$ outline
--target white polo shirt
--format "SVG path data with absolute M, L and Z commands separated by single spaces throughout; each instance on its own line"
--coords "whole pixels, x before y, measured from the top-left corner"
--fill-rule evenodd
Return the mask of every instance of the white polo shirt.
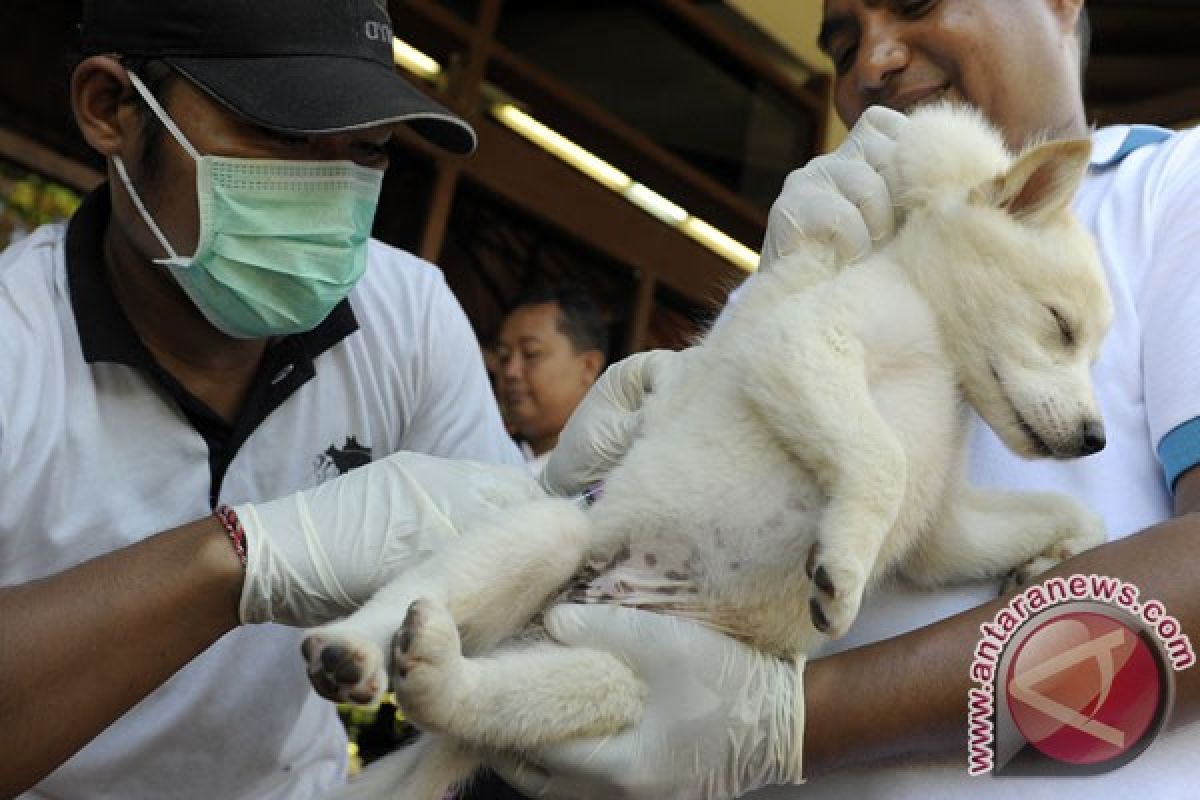
M 971 436 L 969 471 L 972 482 L 980 486 L 1059 491 L 1072 495 L 1105 518 L 1110 539 L 1118 539 L 1171 517 L 1173 503 L 1167 484 L 1200 461 L 1200 311 L 1200 129 L 1172 135 L 1166 130 L 1119 126 L 1095 132 L 1091 172 L 1076 198 L 1075 209 L 1097 240 L 1115 305 L 1115 318 L 1093 373 L 1109 442 L 1102 453 L 1072 462 L 1025 461 L 1010 453 L 977 418 Z M 774 788 L 752 795 L 756 798 L 920 799 L 1001 798 L 1063 800 L 1067 798 L 1188 797 L 1200 790 L 1200 726 L 1165 733 L 1133 762 L 1113 772 L 1088 778 L 1018 779 L 968 776 L 965 756 L 928 763 L 844 770 L 797 788 Z M 848 636 L 829 649 L 829 653 L 896 635 L 995 599 L 998 587 L 987 585 L 931 593 L 900 587 L 881 591 L 869 600 Z
M 474 334 L 437 268 L 373 240 L 366 274 L 350 298 L 311 333 L 284 338 L 270 348 L 241 418 L 231 427 L 167 375 L 140 343 L 103 277 L 100 244 L 109 213 L 106 187 L 89 197 L 68 226 L 45 226 L 0 256 L 0 586 L 41 578 L 209 513 L 215 504 L 272 499 L 316 484 L 358 465 L 403 450 L 490 462 L 521 463 L 520 455 L 503 429 Z M 333 705 L 313 694 L 298 658 L 301 631 L 271 625 L 235 630 L 186 667 L 28 793 L 25 798 L 228 800 L 232 798 L 309 798 L 342 779 L 347 745 Z

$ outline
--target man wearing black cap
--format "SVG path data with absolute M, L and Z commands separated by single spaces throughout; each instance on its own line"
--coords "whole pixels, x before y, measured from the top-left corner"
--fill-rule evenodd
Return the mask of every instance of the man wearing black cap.
M 540 491 L 518 467 L 521 458 L 503 429 L 472 330 L 436 268 L 369 238 L 390 138 L 401 123 L 455 153 L 475 146 L 471 128 L 398 78 L 392 66 L 390 22 L 379 0 L 84 0 L 83 56 L 70 81 L 74 115 L 87 141 L 107 160 L 109 181 L 89 197 L 67 226 L 47 226 L 0 256 L 0 375 L 17 377 L 0 381 L 0 588 L 0 796 L 39 798 L 302 798 L 316 796 L 343 777 L 347 749 L 332 705 L 316 697 L 299 665 L 299 631 L 274 625 L 232 630 L 241 622 L 316 625 L 352 610 L 389 576 L 419 561 L 473 514 Z M 447 463 L 418 453 L 473 460 Z

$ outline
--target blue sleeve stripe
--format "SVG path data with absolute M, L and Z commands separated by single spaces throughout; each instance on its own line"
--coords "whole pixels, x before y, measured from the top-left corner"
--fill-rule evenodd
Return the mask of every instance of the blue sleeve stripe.
M 1158 453 L 1169 488 L 1173 493 L 1177 479 L 1185 472 L 1200 463 L 1200 417 L 1196 417 L 1176 427 L 1161 439 L 1158 446 Z

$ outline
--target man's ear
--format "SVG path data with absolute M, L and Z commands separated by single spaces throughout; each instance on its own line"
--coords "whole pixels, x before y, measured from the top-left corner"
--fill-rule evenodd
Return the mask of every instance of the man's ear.
M 121 151 L 130 137 L 137 134 L 135 104 L 131 102 L 134 90 L 124 68 L 114 56 L 99 55 L 86 58 L 75 68 L 70 81 L 71 102 L 74 115 L 83 136 L 90 146 L 106 158 Z
M 1006 173 L 976 188 L 971 195 L 973 201 L 992 205 L 1008 212 L 1020 221 L 1033 225 L 1046 224 L 1060 212 L 1069 207 L 1087 170 L 1091 151 L 1090 140 L 1066 140 L 1048 142 L 1026 150 Z
M 1058 21 L 1063 32 L 1068 33 L 1074 32 L 1084 5 L 1085 0 L 1050 0 L 1049 4 Z
M 588 387 L 594 384 L 603 370 L 605 365 L 605 358 L 603 353 L 599 350 L 589 350 L 581 354 L 583 359 L 585 381 Z

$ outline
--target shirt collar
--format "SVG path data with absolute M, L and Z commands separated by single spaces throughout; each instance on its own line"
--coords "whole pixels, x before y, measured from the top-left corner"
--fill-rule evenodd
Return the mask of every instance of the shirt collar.
M 154 362 L 153 357 L 141 341 L 119 304 L 106 277 L 103 258 L 103 241 L 111 210 L 108 184 L 104 184 L 88 195 L 69 223 L 66 240 L 66 266 L 70 298 L 85 361 L 89 363 L 111 362 L 146 369 Z M 284 341 L 292 341 L 296 351 L 313 359 L 359 329 L 359 325 L 348 300 L 342 300 L 322 323 L 311 331 L 284 337 Z
M 1089 165 L 1093 172 L 1099 172 L 1117 166 L 1131 153 L 1144 146 L 1161 143 L 1174 134 L 1171 130 L 1149 125 L 1133 125 L 1129 126 L 1115 126 L 1104 128 L 1095 132 L 1092 138 L 1093 147 Z

